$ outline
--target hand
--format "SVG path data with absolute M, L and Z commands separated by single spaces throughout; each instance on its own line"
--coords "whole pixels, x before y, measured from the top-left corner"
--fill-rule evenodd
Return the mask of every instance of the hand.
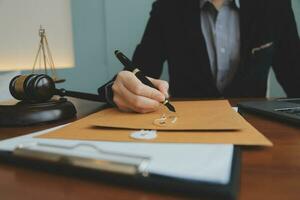
M 117 76 L 116 80 L 114 82 L 112 87 L 113 93 L 113 100 L 114 102 L 120 110 L 128 112 L 132 111 L 142 113 L 147 113 L 156 111 L 159 107 L 161 102 L 163 102 L 169 96 L 168 93 L 169 84 L 165 81 L 151 78 L 147 77 L 153 84 L 158 90 L 150 87 L 142 83 L 132 72 L 126 71 L 121 71 Z

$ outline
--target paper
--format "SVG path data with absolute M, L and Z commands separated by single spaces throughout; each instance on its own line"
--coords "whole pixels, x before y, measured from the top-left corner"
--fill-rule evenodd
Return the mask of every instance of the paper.
M 89 124 L 101 127 L 131 129 L 165 130 L 237 130 L 243 128 L 241 117 L 237 113 L 233 111 L 227 100 L 215 100 L 213 101 L 188 101 L 172 102 L 176 109 L 176 113 L 170 112 L 162 106 L 162 108 L 155 112 L 146 114 L 131 113 L 119 111 L 117 108 L 112 108 L 106 109 L 95 114 L 90 119 Z M 169 116 L 177 115 L 177 119 L 175 123 L 169 123 L 171 126 L 158 126 L 154 123 L 156 119 L 158 119 L 165 114 Z
M 227 184 L 230 179 L 233 154 L 233 145 L 218 145 L 196 144 L 151 144 L 137 143 L 115 142 L 84 141 L 78 140 L 45 139 L 36 138 L 45 134 L 51 134 L 51 131 L 58 131 L 65 128 L 60 127 L 50 129 L 38 132 L 28 135 L 1 141 L 0 144 L 0 150 L 9 151 L 13 151 L 16 146 L 37 143 L 37 142 L 64 146 L 73 146 L 81 143 L 94 145 L 106 151 L 121 152 L 126 154 L 130 154 L 151 157 L 151 161 L 148 169 L 150 173 L 167 176 L 192 180 L 223 184 Z M 96 157 L 98 156 L 90 152 L 85 152 L 81 150 L 73 150 L 69 152 L 60 149 L 53 152 L 69 155 Z M 49 149 L 50 153 L 54 149 Z
M 124 142 L 132 142 L 137 143 L 141 142 L 146 143 L 196 143 L 219 144 L 253 145 L 272 146 L 272 143 L 237 113 L 232 110 L 232 111 L 237 119 L 238 125 L 242 129 L 236 130 L 228 130 L 224 131 L 220 130 L 211 130 L 177 131 L 170 131 L 158 130 L 154 139 L 150 140 L 138 140 L 131 137 L 131 134 L 138 130 L 120 129 L 102 128 L 92 125 L 97 122 L 99 114 L 96 113 L 73 123 L 59 130 L 39 136 L 41 138 L 45 138 L 73 140 L 101 141 Z M 213 108 L 211 108 L 211 112 L 213 112 Z M 217 101 L 223 103 L 221 101 Z

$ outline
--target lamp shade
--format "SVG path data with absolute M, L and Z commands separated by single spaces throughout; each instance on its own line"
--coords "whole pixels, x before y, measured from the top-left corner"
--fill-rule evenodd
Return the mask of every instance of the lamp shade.
M 38 50 L 40 40 L 39 33 L 40 26 L 42 26 L 46 31 L 48 42 L 52 55 L 55 66 L 55 68 L 68 68 L 74 66 L 74 54 L 73 47 L 72 26 L 71 15 L 70 0 L 0 0 L 0 71 L 25 70 L 30 70 L 33 68 L 34 60 Z

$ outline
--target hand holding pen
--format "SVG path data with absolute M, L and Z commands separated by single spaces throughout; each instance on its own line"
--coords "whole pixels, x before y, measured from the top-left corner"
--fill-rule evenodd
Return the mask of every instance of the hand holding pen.
M 113 100 L 120 110 L 125 111 L 133 111 L 141 113 L 146 113 L 156 111 L 159 107 L 161 103 L 165 104 L 167 107 L 175 110 L 172 106 L 168 101 L 168 89 L 169 87 L 168 82 L 143 76 L 143 74 L 137 69 L 134 71 L 131 61 L 118 51 L 114 52 L 118 58 L 126 68 L 133 69 L 132 71 L 121 71 L 117 76 L 113 84 L 112 89 L 114 94 L 113 96 Z M 146 78 L 147 80 L 143 79 Z

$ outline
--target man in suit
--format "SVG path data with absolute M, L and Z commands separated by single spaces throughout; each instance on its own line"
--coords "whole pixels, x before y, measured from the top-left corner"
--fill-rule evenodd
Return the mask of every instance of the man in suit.
M 133 58 L 133 63 L 149 77 L 158 90 L 154 89 L 142 84 L 133 74 L 125 69 L 118 74 L 113 80 L 98 90 L 100 95 L 123 111 L 150 112 L 155 111 L 168 94 L 168 88 L 172 97 L 192 98 L 245 97 L 262 97 L 266 96 L 267 79 L 270 67 L 272 66 L 279 82 L 289 97 L 299 96 L 300 80 L 300 42 L 290 0 L 157 0 L 153 5 L 149 20 L 141 42 L 136 48 Z M 168 83 L 159 79 L 164 61 L 168 62 L 170 79 Z

